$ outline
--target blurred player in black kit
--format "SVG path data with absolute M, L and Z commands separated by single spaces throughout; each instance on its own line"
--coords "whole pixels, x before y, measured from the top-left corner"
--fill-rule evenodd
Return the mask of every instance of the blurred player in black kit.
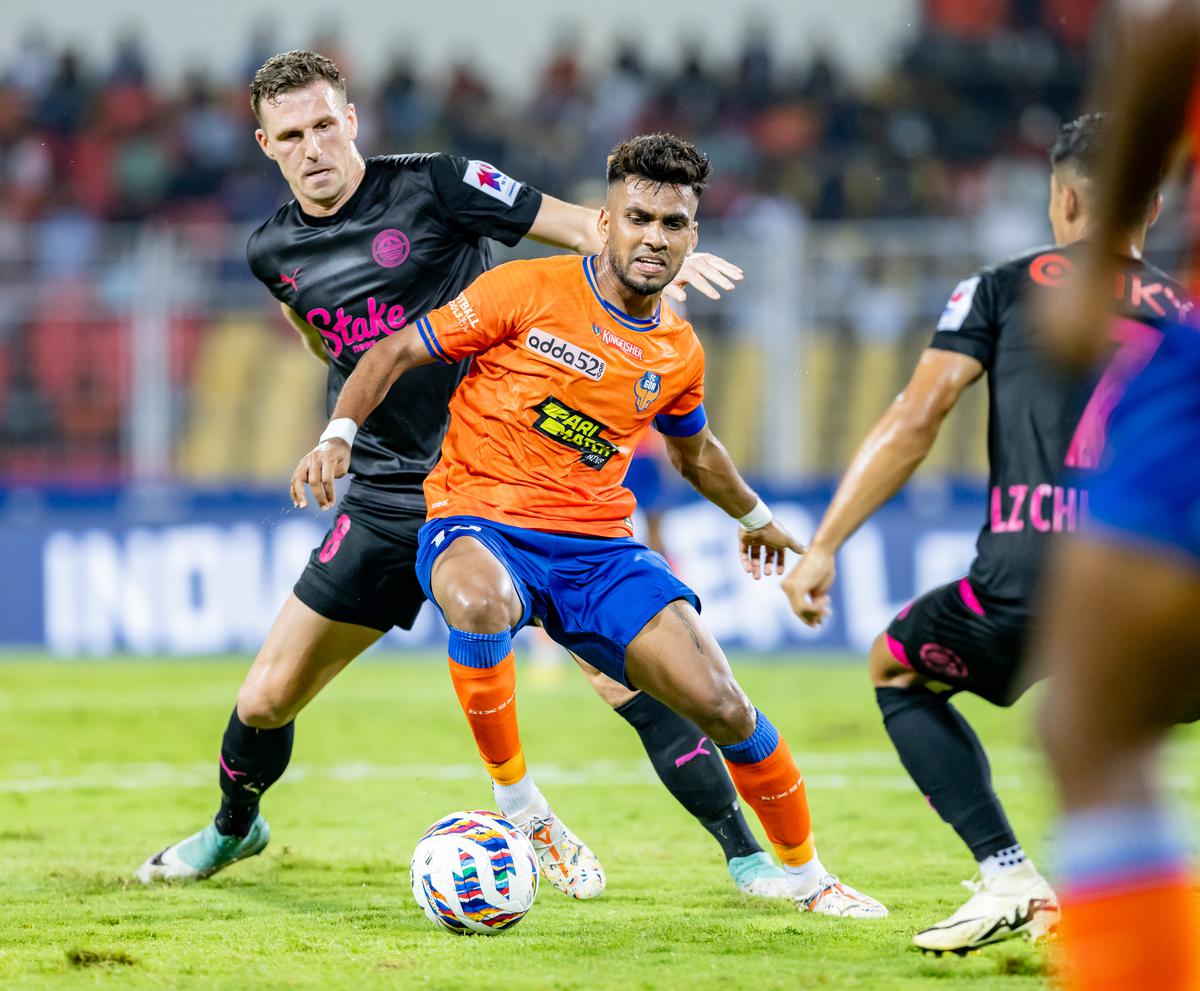
M 249 266 L 274 296 L 312 354 L 328 365 L 327 398 L 330 408 L 360 356 L 376 342 L 454 298 L 490 265 L 489 237 L 514 246 L 523 236 L 584 254 L 599 250 L 598 212 L 546 196 L 487 163 L 436 153 L 363 158 L 355 146 L 359 119 L 335 63 L 310 51 L 275 55 L 258 70 L 250 90 L 259 146 L 286 178 L 294 198 L 250 236 Z M 201 879 L 265 849 L 270 832 L 258 809 L 261 794 L 282 775 L 291 757 L 294 718 L 338 672 L 394 626 L 410 629 L 424 598 L 413 568 L 419 527 L 426 521 L 422 483 L 438 458 L 448 422 L 447 402 L 467 369 L 464 362 L 420 368 L 407 375 L 358 432 L 351 469 L 354 479 L 327 534 L 287 599 L 240 690 L 218 754 L 222 807 L 208 827 L 149 858 L 136 873 L 140 881 Z M 647 695 L 629 691 L 584 665 L 597 691 L 637 730 L 656 770 L 670 791 L 719 840 L 740 891 L 764 896 L 788 897 L 784 875 L 752 837 L 716 748 L 703 748 L 700 730 Z M 741 270 L 712 255 L 693 254 L 671 292 L 681 300 L 685 283 L 717 299 L 715 284 L 730 291 Z M 571 848 L 534 841 L 545 871 L 573 852 Z
M 943 419 L 967 387 L 987 372 L 989 392 L 988 448 L 990 465 L 988 514 L 968 576 L 915 598 L 876 639 L 869 655 L 869 670 L 885 726 L 904 766 L 934 809 L 953 827 L 977 860 L 980 880 L 965 883 L 974 893 L 957 912 L 913 937 L 923 950 L 960 952 L 1018 935 L 1037 938 L 1058 920 L 1057 897 L 1022 850 L 992 787 L 988 760 L 973 730 L 949 700 L 955 692 L 968 691 L 998 705 L 1011 705 L 1036 677 L 1022 661 L 1039 605 L 1038 581 L 1053 535 L 1077 530 L 1087 510 L 1079 480 L 1097 465 L 1115 382 L 1142 358 L 1144 343 L 1155 327 L 1192 309 L 1183 288 L 1141 260 L 1145 236 L 1162 202 L 1152 190 L 1121 235 L 1122 258 L 1106 293 L 1123 314 L 1121 347 L 1093 392 L 1080 396 L 1079 380 L 1043 359 L 1033 327 L 1038 292 L 1063 288 L 1076 261 L 1086 256 L 1095 221 L 1095 178 L 1111 125 L 1103 115 L 1093 114 L 1064 125 L 1052 150 L 1049 213 L 1056 243 L 976 272 L 956 286 L 911 380 L 859 447 L 805 555 L 783 583 L 796 614 L 814 627 L 826 616 L 837 551 L 872 513 L 899 491 L 932 447 Z

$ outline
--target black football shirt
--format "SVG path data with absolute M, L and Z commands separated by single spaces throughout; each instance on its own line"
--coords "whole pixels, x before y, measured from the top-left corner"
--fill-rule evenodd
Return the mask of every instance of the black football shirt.
M 1087 511 L 1085 491 L 1076 483 L 1096 464 L 1104 444 L 1108 416 L 1126 381 L 1148 361 L 1163 328 L 1184 318 L 1192 307 L 1183 288 L 1163 273 L 1140 260 L 1124 259 L 1113 289 L 1119 319 L 1113 322 L 1115 353 L 1101 375 L 1087 384 L 1051 364 L 1037 339 L 1032 310 L 1039 289 L 1050 291 L 1063 284 L 1086 245 L 1079 241 L 1073 245 L 1038 249 L 977 272 L 957 285 L 940 319 L 930 346 L 973 356 L 986 368 L 989 392 L 988 445 L 989 459 L 988 515 L 977 542 L 977 554 L 970 571 L 971 582 L 981 591 L 1028 613 L 1045 553 L 1054 534 L 1077 529 Z
M 328 414 L 359 358 L 374 344 L 450 301 L 491 265 L 488 238 L 513 246 L 531 229 L 543 195 L 486 163 L 443 154 L 415 154 L 369 158 L 360 187 L 334 215 L 310 217 L 292 200 L 250 236 L 246 252 L 251 269 L 275 297 L 319 330 L 329 357 L 326 397 Z M 468 367 L 466 361 L 447 366 L 437 363 L 411 370 L 395 383 L 385 399 L 360 428 L 353 446 L 350 468 L 354 495 L 381 506 L 425 510 L 421 483 L 437 461 L 448 422 L 448 402 Z

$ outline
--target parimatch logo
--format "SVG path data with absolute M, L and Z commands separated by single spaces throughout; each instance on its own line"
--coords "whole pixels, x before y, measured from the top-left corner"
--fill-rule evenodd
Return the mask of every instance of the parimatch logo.
M 533 408 L 539 416 L 532 426 L 556 442 L 579 452 L 581 463 L 596 470 L 601 470 L 618 451 L 617 447 L 600 435 L 607 429 L 606 425 L 570 407 L 553 397 L 549 397 Z

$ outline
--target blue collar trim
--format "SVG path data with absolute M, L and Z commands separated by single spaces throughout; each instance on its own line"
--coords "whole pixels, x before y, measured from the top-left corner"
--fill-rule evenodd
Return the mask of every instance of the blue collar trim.
M 597 300 L 609 315 L 618 323 L 628 329 L 640 332 L 647 332 L 656 329 L 660 323 L 661 311 L 661 300 L 656 308 L 652 318 L 634 318 L 603 298 L 598 289 L 595 268 L 595 255 L 583 258 L 583 264 L 584 272 L 590 287 Z

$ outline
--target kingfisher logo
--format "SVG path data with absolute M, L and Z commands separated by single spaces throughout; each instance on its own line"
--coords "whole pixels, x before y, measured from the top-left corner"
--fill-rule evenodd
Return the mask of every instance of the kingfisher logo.
M 635 360 L 641 361 L 644 357 L 644 350 L 639 346 L 620 337 L 610 330 L 599 326 L 593 323 L 592 327 L 594 335 L 598 336 L 604 344 L 615 347 Z
M 479 160 L 470 160 L 463 178 L 464 183 L 498 200 L 511 207 L 514 203 L 522 185 L 490 164 Z
M 634 387 L 635 405 L 638 412 L 645 412 L 658 398 L 661 391 L 661 375 L 647 370 Z
M 359 317 L 339 306 L 334 314 L 323 308 L 314 308 L 306 314 L 305 319 L 320 332 L 331 358 L 337 358 L 347 347 L 353 353 L 358 353 L 369 349 L 380 336 L 389 336 L 406 325 L 407 319 L 403 305 L 389 305 L 370 297 L 367 301 L 367 314 Z

